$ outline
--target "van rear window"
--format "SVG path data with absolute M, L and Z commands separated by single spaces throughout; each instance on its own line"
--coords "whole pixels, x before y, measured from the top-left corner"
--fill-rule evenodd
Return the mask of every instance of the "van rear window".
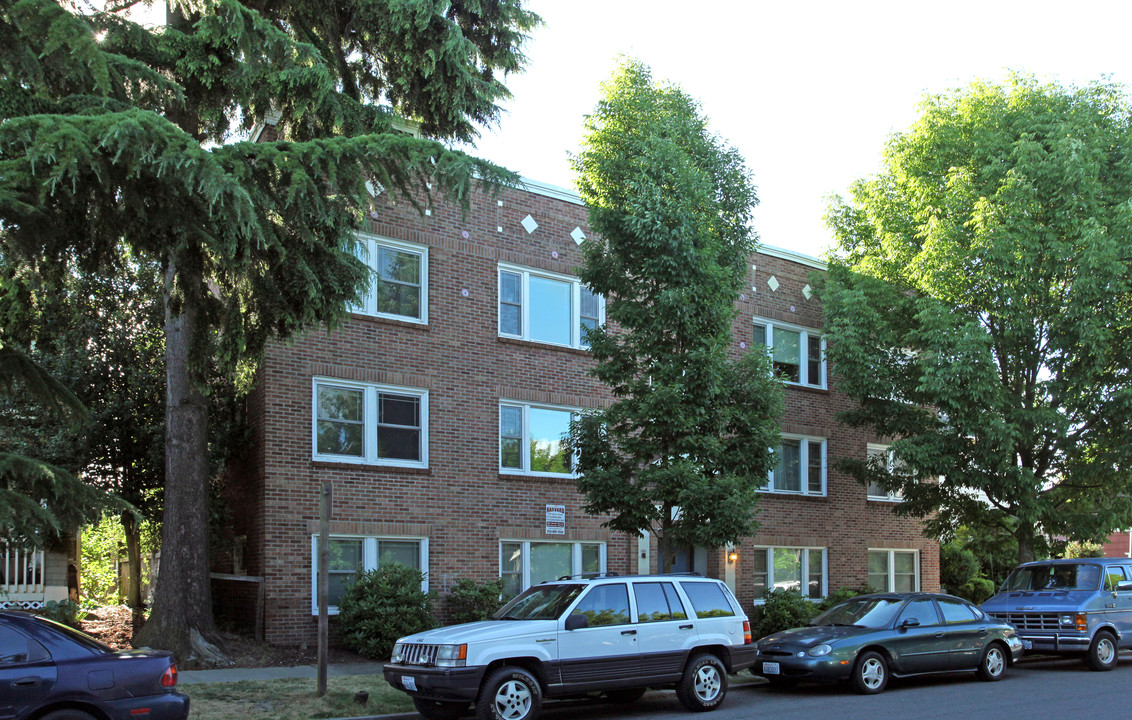
M 680 582 L 681 587 L 688 597 L 698 618 L 735 616 L 735 612 L 718 583 L 710 582 Z

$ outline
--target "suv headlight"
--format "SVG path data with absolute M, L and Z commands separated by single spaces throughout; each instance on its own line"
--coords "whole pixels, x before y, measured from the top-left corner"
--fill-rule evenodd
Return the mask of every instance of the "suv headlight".
M 395 643 L 391 656 L 390 662 L 393 664 L 400 664 L 403 657 L 403 643 Z
M 813 657 L 819 657 L 827 655 L 832 652 L 832 647 L 828 644 L 820 644 L 807 649 L 807 654 Z
M 436 666 L 441 667 L 464 667 L 466 663 L 467 651 L 467 644 L 462 644 L 458 645 L 439 645 L 436 660 Z

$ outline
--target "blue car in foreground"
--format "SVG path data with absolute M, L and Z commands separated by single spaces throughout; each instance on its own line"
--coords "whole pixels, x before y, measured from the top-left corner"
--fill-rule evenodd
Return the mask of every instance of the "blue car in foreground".
M 189 697 L 176 691 L 177 669 L 170 652 L 145 650 L 116 651 L 69 627 L 29 613 L 17 611 L 0 611 L 0 718 L 19 720 L 32 717 L 44 720 L 121 720 L 143 718 L 150 720 L 186 720 L 189 712 Z

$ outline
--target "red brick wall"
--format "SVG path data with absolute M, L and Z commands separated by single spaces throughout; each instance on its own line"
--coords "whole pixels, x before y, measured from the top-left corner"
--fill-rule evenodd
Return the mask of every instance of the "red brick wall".
M 316 623 L 311 614 L 311 536 L 317 529 L 320 483 L 333 482 L 333 532 L 428 536 L 430 587 L 443 593 L 457 577 L 497 578 L 500 537 L 543 539 L 546 503 L 567 506 L 567 539 L 608 540 L 608 569 L 636 573 L 637 539 L 612 535 L 584 513 L 571 480 L 501 475 L 498 471 L 498 406 L 501 398 L 584 407 L 599 406 L 609 401 L 603 387 L 585 374 L 592 363 L 588 353 L 499 338 L 497 331 L 497 266 L 500 261 L 572 275 L 582 253 L 569 234 L 577 226 L 589 235 L 584 207 L 522 190 L 506 192 L 499 199 L 478 195 L 466 216 L 450 205 L 438 205 L 429 216 L 420 216 L 406 202 L 378 196 L 372 233 L 429 246 L 428 326 L 354 315 L 335 331 L 316 330 L 268 350 L 249 408 L 255 422 L 254 469 L 243 473 L 252 492 L 240 494 L 238 534 L 248 535 L 248 572 L 266 577 L 266 638 L 277 643 L 314 643 Z M 745 605 L 750 604 L 753 543 L 827 547 L 831 589 L 865 582 L 868 547 L 920 549 L 924 589 L 938 589 L 938 545 L 922 538 L 916 522 L 892 516 L 889 503 L 866 502 L 864 488 L 832 469 L 836 455 L 864 456 L 866 436 L 838 426 L 833 415 L 848 402 L 834 391 L 788 388 L 784 431 L 829 437 L 828 496 L 819 499 L 763 494 L 759 512 L 760 532 L 739 549 L 738 592 Z M 312 462 L 312 377 L 325 376 L 423 388 L 429 391 L 429 466 L 427 470 Z M 819 303 L 801 294 L 813 267 L 759 254 L 735 321 L 735 354 L 750 345 L 752 316 L 762 316 L 820 329 Z M 540 227 L 531 235 L 519 223 L 529 213 Z M 721 551 L 708 565 L 722 573 Z M 772 273 L 781 285 L 775 292 L 765 283 Z

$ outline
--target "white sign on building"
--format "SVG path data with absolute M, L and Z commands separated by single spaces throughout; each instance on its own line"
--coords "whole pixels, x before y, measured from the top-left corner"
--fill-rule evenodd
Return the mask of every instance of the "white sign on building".
M 556 505 L 546 504 L 545 534 L 550 535 L 565 535 L 565 527 L 566 509 L 564 505 Z

